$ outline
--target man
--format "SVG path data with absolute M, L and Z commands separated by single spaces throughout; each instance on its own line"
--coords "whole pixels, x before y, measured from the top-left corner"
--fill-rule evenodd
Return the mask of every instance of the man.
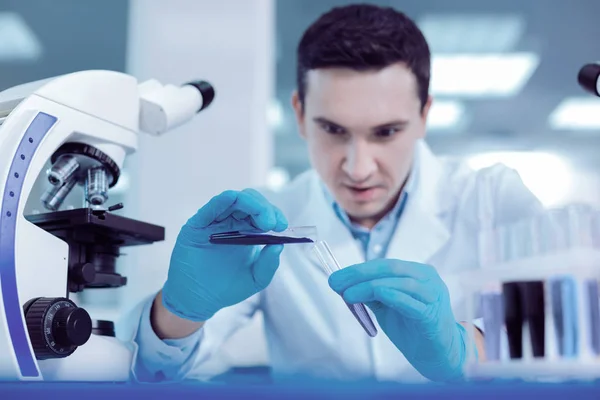
M 263 190 L 226 191 L 210 200 L 182 228 L 173 251 L 167 280 L 159 294 L 145 305 L 136 338 L 139 348 L 135 366 L 138 379 L 154 381 L 182 379 L 196 366 L 208 360 L 212 352 L 258 310 L 262 310 L 273 372 L 277 376 L 308 376 L 323 379 L 411 380 L 416 377 L 437 381 L 461 380 L 466 358 L 471 351 L 483 359 L 482 332 L 471 338 L 465 327 L 470 322 L 460 318 L 462 298 L 459 286 L 448 287 L 442 276 L 452 279 L 458 272 L 479 267 L 479 233 L 482 227 L 511 222 L 538 211 L 541 203 L 525 188 L 516 172 L 500 166 L 474 173 L 463 165 L 437 160 L 424 143 L 426 121 L 433 99 L 429 96 L 430 52 L 425 39 L 413 21 L 393 9 L 367 5 L 338 7 L 320 17 L 304 34 L 298 47 L 297 89 L 292 99 L 300 133 L 307 143 L 313 169 L 301 175 L 278 194 Z M 288 226 L 316 225 L 321 239 L 326 241 L 344 268 L 327 277 L 312 254 L 300 245 L 263 247 L 211 245 L 207 240 L 212 233 L 252 228 L 281 231 Z M 340 298 L 350 303 L 365 302 L 377 320 L 379 335 L 368 338 Z M 481 198 L 484 179 L 493 193 L 489 206 Z M 482 207 L 489 207 L 490 221 L 480 221 Z

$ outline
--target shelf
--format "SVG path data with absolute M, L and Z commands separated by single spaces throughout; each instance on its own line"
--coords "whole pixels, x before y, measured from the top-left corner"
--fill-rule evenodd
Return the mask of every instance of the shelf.
M 496 362 L 488 362 L 467 366 L 467 374 L 470 379 L 519 379 L 531 381 L 551 381 L 556 382 L 574 380 L 594 380 L 600 378 L 600 358 L 592 359 L 556 360 L 551 361 L 547 360 L 510 361 Z
M 589 248 L 575 248 L 564 251 L 521 259 L 478 269 L 465 271 L 460 274 L 460 281 L 462 286 L 469 290 L 477 290 L 484 287 L 486 283 L 494 283 L 512 281 L 520 281 L 543 280 L 553 276 L 568 275 L 577 276 L 583 278 L 600 278 L 600 250 Z

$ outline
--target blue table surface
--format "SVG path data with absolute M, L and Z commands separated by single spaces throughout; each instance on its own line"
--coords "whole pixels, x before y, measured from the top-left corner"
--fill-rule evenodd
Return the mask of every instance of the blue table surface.
M 210 382 L 187 381 L 174 383 L 155 383 L 147 384 L 125 383 L 88 383 L 18 382 L 0 382 L 0 399 L 40 398 L 39 396 L 72 400 L 75 396 L 85 400 L 131 398 L 178 400 L 182 398 L 207 399 L 223 398 L 246 399 L 339 399 L 391 398 L 460 399 L 505 399 L 525 398 L 535 400 L 559 399 L 578 400 L 592 399 L 600 400 L 600 382 L 534 383 L 518 381 L 502 381 L 474 382 L 458 384 L 408 384 L 374 383 L 367 382 L 357 383 L 326 382 L 301 380 L 272 383 L 267 372 L 260 368 L 246 368 L 233 370 L 215 378 Z
M 199 398 L 274 399 L 334 399 L 397 398 L 456 399 L 525 398 L 537 400 L 558 399 L 582 400 L 587 399 L 600 399 L 600 383 L 594 384 L 496 384 L 492 383 L 484 384 L 440 385 L 431 384 L 423 385 L 407 385 L 378 384 L 372 385 L 311 383 L 307 384 L 263 385 L 231 384 L 212 384 L 193 382 L 162 384 L 96 383 L 0 383 L 0 398 L 5 399 L 35 398 L 44 397 L 67 399 L 79 397 L 85 400 L 127 398 L 162 399 Z

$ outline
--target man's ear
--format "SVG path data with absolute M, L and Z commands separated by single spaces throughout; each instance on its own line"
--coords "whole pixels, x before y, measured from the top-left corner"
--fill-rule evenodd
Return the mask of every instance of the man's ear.
M 291 101 L 294 111 L 298 127 L 299 133 L 302 138 L 306 138 L 305 124 L 304 113 L 304 106 L 301 101 L 297 90 L 292 93 Z
M 432 95 L 428 96 L 427 100 L 423 107 L 421 114 L 421 118 L 425 129 L 423 129 L 423 134 L 422 132 L 421 138 L 424 138 L 426 134 L 427 129 L 426 128 L 428 116 L 434 99 L 433 99 Z

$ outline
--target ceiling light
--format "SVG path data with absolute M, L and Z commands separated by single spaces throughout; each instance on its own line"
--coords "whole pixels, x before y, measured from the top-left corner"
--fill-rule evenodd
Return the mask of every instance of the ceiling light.
M 418 24 L 428 42 L 432 53 L 495 53 L 513 51 L 521 38 L 525 29 L 525 21 L 522 16 L 512 15 L 481 14 L 477 15 L 451 14 L 429 15 L 420 20 Z
M 503 97 L 512 96 L 519 92 L 529 79 L 539 64 L 539 57 L 533 53 L 515 53 L 511 54 L 491 54 L 481 55 L 471 54 L 437 55 L 432 56 L 431 81 L 431 90 L 433 95 L 449 95 L 471 97 Z
M 437 130 L 453 128 L 457 126 L 461 122 L 465 112 L 463 104 L 459 102 L 453 101 L 442 100 L 440 101 L 434 101 L 429 112 L 427 120 L 427 128 L 431 130 Z
M 270 104 L 267 111 L 267 118 L 269 124 L 272 128 L 277 129 L 281 127 L 284 121 L 284 116 L 283 118 L 284 113 L 281 104 L 278 100 L 273 100 Z
M 576 130 L 589 130 L 600 129 L 600 100 L 595 98 L 570 98 L 562 101 L 552 113 L 549 118 L 550 125 L 553 129 Z
M 42 45 L 34 33 L 19 14 L 12 12 L 0 12 L 0 62 L 13 61 L 34 61 L 40 58 L 42 53 Z

